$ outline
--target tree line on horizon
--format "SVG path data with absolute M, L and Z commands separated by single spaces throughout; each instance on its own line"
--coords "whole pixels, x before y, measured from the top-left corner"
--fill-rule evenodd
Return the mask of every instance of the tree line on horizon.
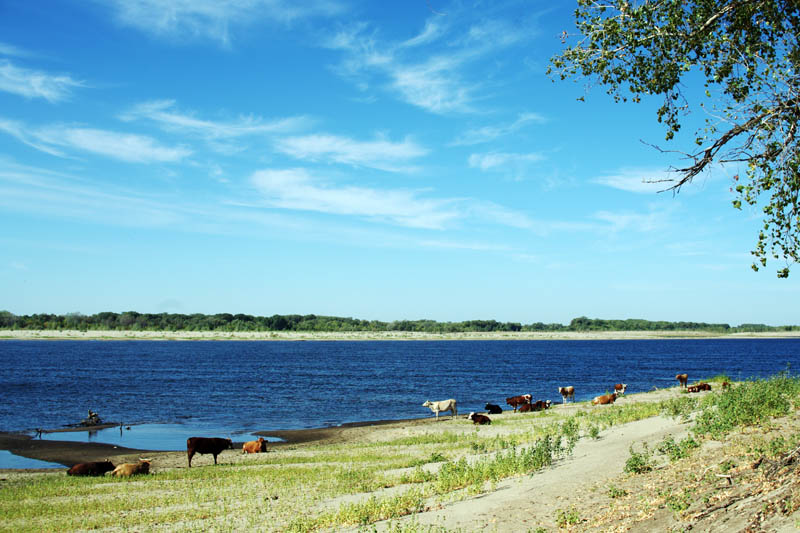
M 800 326 L 771 326 L 763 324 L 743 324 L 733 327 L 728 324 L 718 324 L 699 322 L 689 322 L 653 321 L 641 319 L 592 319 L 582 316 L 574 319 L 568 324 L 537 322 L 525 325 L 517 322 L 499 322 L 495 320 L 473 320 L 458 322 L 440 322 L 432 320 L 398 320 L 389 322 L 341 317 L 313 315 L 286 315 L 256 316 L 244 314 L 221 313 L 208 315 L 200 313 L 190 314 L 169 313 L 107 312 L 85 315 L 80 313 L 16 315 L 7 311 L 0 311 L 0 329 L 21 330 L 74 330 L 169 331 L 208 331 L 233 332 L 256 331 L 353 332 L 357 331 L 376 332 L 396 331 L 430 333 L 486 332 L 510 332 L 607 331 L 698 331 L 724 333 L 786 331 L 800 330 Z

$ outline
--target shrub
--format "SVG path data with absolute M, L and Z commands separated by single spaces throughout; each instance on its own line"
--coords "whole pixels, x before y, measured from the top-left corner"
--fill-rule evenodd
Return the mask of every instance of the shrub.
M 653 469 L 651 458 L 651 453 L 646 443 L 643 443 L 643 452 L 636 452 L 633 448 L 632 444 L 629 449 L 630 456 L 627 460 L 624 468 L 624 472 L 638 474 L 650 471 Z
M 667 435 L 658 446 L 657 450 L 661 453 L 668 456 L 671 462 L 687 457 L 692 449 L 699 447 L 699 443 L 690 436 L 677 443 L 671 435 Z
M 562 509 L 558 509 L 556 512 L 556 525 L 560 528 L 564 528 L 570 525 L 574 525 L 580 523 L 580 518 L 577 510 L 574 506 L 570 506 L 570 508 L 566 510 Z

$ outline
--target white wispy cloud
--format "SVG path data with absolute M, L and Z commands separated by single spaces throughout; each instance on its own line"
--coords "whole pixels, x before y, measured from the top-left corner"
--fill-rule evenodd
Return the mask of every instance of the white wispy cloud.
M 450 201 L 424 198 L 418 192 L 399 189 L 378 189 L 355 186 L 343 186 L 326 183 L 310 174 L 307 170 L 300 168 L 267 170 L 255 172 L 251 177 L 251 182 L 263 195 L 267 205 L 277 208 L 311 211 L 330 214 L 354 216 L 377 220 L 411 228 L 441 229 L 462 216 Z
M 536 153 L 517 153 L 492 152 L 483 154 L 471 154 L 468 159 L 469 167 L 478 168 L 485 171 L 488 170 L 501 169 L 510 165 L 528 164 L 544 160 L 545 158 L 542 154 Z
M 255 135 L 284 134 L 304 129 L 313 122 L 308 117 L 300 116 L 289 117 L 268 121 L 259 117 L 249 116 L 240 117 L 231 121 L 215 121 L 198 118 L 192 113 L 176 111 L 174 100 L 156 100 L 139 103 L 119 116 L 123 121 L 146 120 L 154 122 L 167 131 L 180 132 L 198 136 L 210 140 L 223 140 Z
M 668 179 L 673 176 L 661 169 L 645 168 L 623 168 L 615 172 L 592 179 L 593 182 L 599 184 L 609 187 L 630 192 L 651 194 L 667 189 L 670 184 L 665 182 L 658 183 L 658 180 Z
M 607 229 L 614 232 L 618 232 L 626 230 L 630 230 L 638 232 L 647 232 L 666 227 L 668 223 L 670 215 L 677 207 L 673 205 L 666 207 L 654 205 L 650 207 L 648 212 L 641 213 L 633 212 L 617 212 L 602 210 L 594 213 L 591 217 L 607 224 Z
M 69 98 L 74 88 L 86 87 L 85 83 L 64 74 L 51 74 L 37 70 L 18 67 L 8 60 L 0 60 L 0 90 L 11 93 L 31 99 L 44 99 L 52 103 L 60 102 Z
M 311 135 L 285 138 L 277 141 L 276 146 L 278 150 L 297 159 L 313 161 L 327 161 L 356 166 L 366 167 L 389 171 L 408 171 L 412 169 L 402 163 L 428 154 L 428 150 L 408 138 L 400 142 L 393 142 L 382 138 L 372 141 L 361 141 L 339 136 L 324 134 Z
M 52 125 L 36 128 L 31 128 L 20 122 L 8 120 L 0 117 L 0 131 L 13 136 L 23 143 L 46 153 L 65 158 L 69 150 L 75 150 L 97 154 L 122 161 L 140 163 L 177 162 L 191 155 L 192 151 L 185 146 L 164 146 L 152 137 L 121 132 L 75 126 L 59 125 Z
M 339 32 L 326 43 L 329 48 L 342 51 L 345 56 L 336 69 L 343 76 L 353 80 L 362 91 L 377 84 L 410 104 L 437 114 L 474 111 L 473 104 L 479 97 L 480 89 L 485 85 L 485 77 L 469 73 L 467 67 L 486 57 L 493 51 L 516 44 L 526 37 L 526 31 L 501 20 L 493 19 L 470 25 L 462 17 L 455 22 L 444 23 L 439 19 L 429 20 L 420 34 L 401 42 L 382 42 L 376 31 L 370 31 L 366 24 L 357 24 Z
M 287 24 L 297 20 L 311 17 L 336 15 L 344 10 L 342 3 L 332 0 L 311 0 L 300 2 L 293 2 L 288 0 L 106 0 L 101 2 L 112 9 L 116 18 L 120 23 L 157 36 L 175 39 L 198 38 L 209 39 L 228 45 L 231 39 L 231 28 L 235 26 L 245 26 L 261 21 L 266 21 Z
M 15 57 L 30 57 L 34 55 L 34 54 L 26 50 L 10 44 L 8 43 L 0 42 L 0 55 Z
M 508 135 L 517 131 L 528 124 L 535 123 L 542 124 L 547 121 L 541 114 L 528 112 L 530 113 L 521 113 L 515 121 L 509 124 L 491 125 L 466 130 L 449 144 L 452 146 L 466 146 L 489 142 L 502 136 Z

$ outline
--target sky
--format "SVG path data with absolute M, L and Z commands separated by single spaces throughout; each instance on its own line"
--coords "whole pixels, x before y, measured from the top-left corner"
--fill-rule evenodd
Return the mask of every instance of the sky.
M 589 80 L 558 80 L 546 75 L 549 58 L 562 49 L 561 32 L 574 32 L 573 2 L 520 1 L 216 0 L 5 0 L 0 3 L 0 303 L 0 308 L 16 314 L 122 311 L 185 313 L 318 314 L 377 320 L 425 319 L 565 323 L 576 317 L 730 323 L 800 324 L 798 272 L 777 280 L 777 261 L 756 273 L 750 267 L 760 222 L 758 210 L 732 208 L 731 177 L 744 169 L 718 166 L 675 194 L 647 181 L 669 178 L 669 168 L 686 162 L 654 147 L 686 151 L 706 116 L 699 110 L 685 118 L 684 134 L 666 144 L 664 127 L 656 122 L 657 99 L 619 105 Z M 701 94 L 702 86 L 685 86 L 686 95 Z

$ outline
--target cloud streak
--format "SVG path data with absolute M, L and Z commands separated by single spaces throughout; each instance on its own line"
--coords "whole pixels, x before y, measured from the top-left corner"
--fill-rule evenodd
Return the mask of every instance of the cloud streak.
M 326 17 L 340 13 L 343 9 L 341 4 L 333 0 L 311 0 L 303 2 L 293 2 L 285 0 L 109 0 L 103 3 L 113 10 L 115 18 L 122 24 L 156 36 L 174 39 L 209 39 L 220 43 L 225 46 L 229 45 L 231 40 L 231 28 L 235 26 L 245 26 L 260 21 L 289 24 L 297 20 L 313 17 Z
M 76 126 L 52 125 L 39 128 L 30 128 L 22 123 L 0 118 L 0 130 L 16 138 L 25 144 L 48 154 L 60 157 L 67 157 L 67 151 L 74 150 L 96 154 L 126 162 L 141 163 L 156 163 L 177 162 L 191 155 L 192 151 L 185 146 L 164 146 L 151 137 L 134 134 Z
M 383 139 L 378 139 L 374 141 L 359 141 L 339 136 L 324 134 L 285 138 L 277 141 L 276 146 L 279 151 L 301 160 L 332 162 L 347 165 L 365 167 L 388 171 L 410 171 L 414 169 L 403 165 L 402 162 L 421 157 L 429 151 L 408 138 L 401 142 L 393 142 Z
M 258 117 L 246 116 L 228 122 L 207 120 L 198 118 L 191 113 L 183 113 L 175 110 L 175 100 L 154 100 L 138 104 L 120 115 L 121 120 L 126 121 L 147 120 L 157 124 L 166 131 L 183 133 L 200 137 L 209 140 L 227 140 L 250 136 L 291 133 L 308 127 L 312 122 L 308 117 L 302 116 L 289 117 L 270 121 L 266 121 Z
M 86 83 L 74 79 L 66 74 L 54 75 L 39 71 L 16 66 L 10 60 L 0 60 L 0 90 L 21 96 L 28 99 L 44 99 L 51 103 L 62 102 L 70 97 L 73 89 L 86 87 Z
M 354 216 L 381 221 L 409 228 L 442 229 L 462 216 L 449 201 L 423 198 L 417 192 L 399 189 L 376 189 L 357 186 L 338 186 L 318 180 L 302 167 L 293 169 L 265 170 L 255 172 L 251 177 L 252 184 L 264 197 L 267 205 L 277 208 L 310 211 L 329 214 Z

